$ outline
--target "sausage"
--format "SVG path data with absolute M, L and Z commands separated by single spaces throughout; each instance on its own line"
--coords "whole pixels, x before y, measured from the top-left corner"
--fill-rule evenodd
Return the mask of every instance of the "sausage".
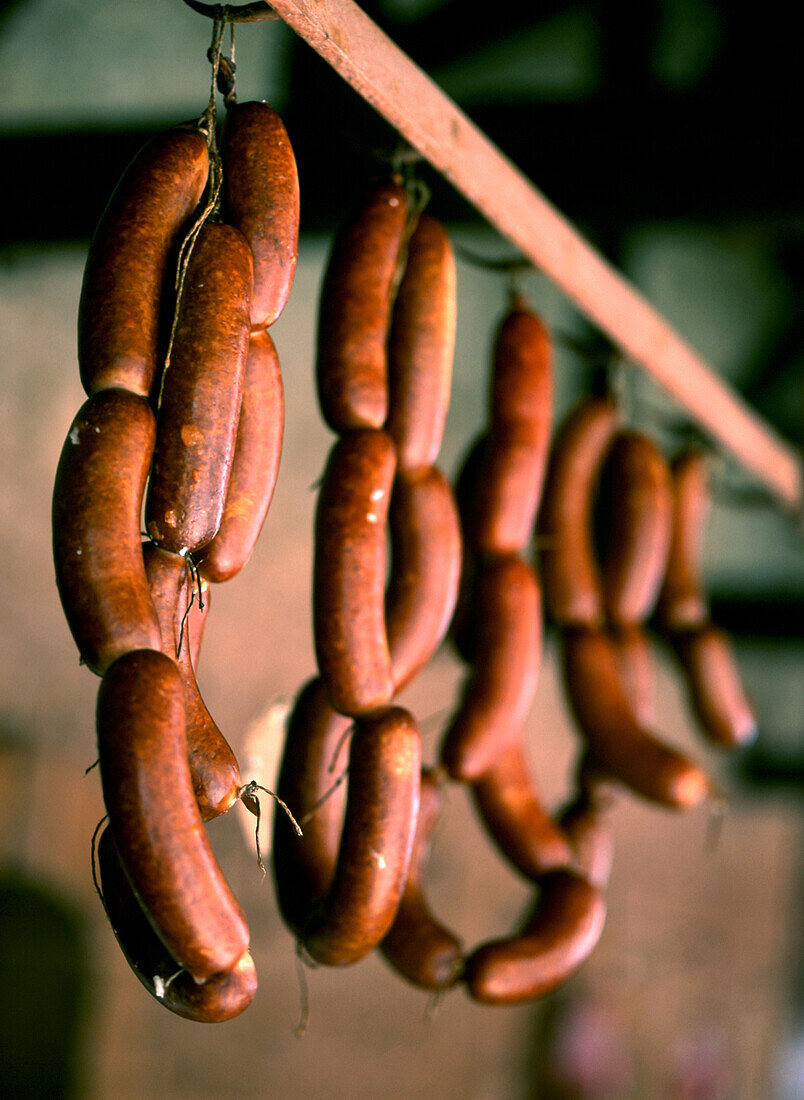
M 385 182 L 373 188 L 336 237 L 323 280 L 319 305 L 316 370 L 318 397 L 323 417 L 333 431 L 340 433 L 353 428 L 382 428 L 388 414 L 387 344 L 391 320 L 391 310 L 398 283 L 400 260 L 408 216 L 406 193 L 402 186 L 393 182 Z
M 474 804 L 480 820 L 503 856 L 526 878 L 536 881 L 546 872 L 573 864 L 573 853 L 566 837 L 544 808 L 530 774 L 522 741 L 517 739 L 495 760 L 491 766 L 471 787 Z
M 476 638 L 473 644 L 474 661 L 470 675 L 466 679 L 458 707 L 445 733 L 441 748 L 442 764 L 453 779 L 469 783 L 479 779 L 518 735 L 530 709 L 537 686 L 542 654 L 542 621 L 540 588 L 532 569 L 518 557 L 490 559 L 481 569 L 477 583 Z
M 604 614 L 600 572 L 595 558 L 592 537 L 592 508 L 595 487 L 605 456 L 617 430 L 619 415 L 614 403 L 602 398 L 584 400 L 565 420 L 556 437 L 548 466 L 539 524 L 540 535 L 543 545 L 541 560 L 545 599 L 548 610 L 555 623 L 560 626 L 584 625 L 589 627 L 602 625 Z
M 587 792 L 582 791 L 558 814 L 558 823 L 573 847 L 575 870 L 594 886 L 601 890 L 605 889 L 609 880 L 614 854 L 613 836 L 599 801 Z
M 557 870 L 542 878 L 537 902 L 521 931 L 515 936 L 489 942 L 478 947 L 466 960 L 465 979 L 469 993 L 475 999 L 486 1004 L 515 1004 L 541 997 L 566 981 L 587 958 L 598 942 L 605 922 L 605 902 L 599 890 L 585 879 L 567 870 Z
M 346 433 L 333 446 L 323 478 L 316 509 L 313 590 L 313 627 L 318 666 L 335 709 L 354 717 L 389 703 L 394 689 L 385 625 L 384 602 L 387 516 L 395 468 L 395 450 L 391 439 L 384 432 L 366 429 Z
M 436 773 L 431 769 L 423 767 L 421 777 L 420 806 L 408 875 L 394 922 L 379 946 L 381 953 L 395 970 L 414 985 L 431 990 L 443 990 L 453 985 L 461 975 L 463 964 L 461 943 L 454 934 L 434 918 L 424 895 L 424 879 L 430 847 L 430 839 L 441 813 L 441 796 Z
M 602 573 L 605 608 L 608 621 L 615 624 L 631 624 L 644 621 L 653 610 L 665 572 L 669 553 L 673 518 L 673 487 L 669 465 L 657 445 L 644 434 L 634 431 L 621 431 L 615 439 L 607 458 L 605 474 L 609 479 L 611 490 L 610 535 Z
M 675 640 L 675 648 L 683 668 L 689 692 L 690 702 L 702 732 L 712 743 L 725 747 L 747 746 L 755 737 L 757 732 L 756 719 L 750 702 L 745 694 L 728 635 L 710 624 L 699 629 L 678 635 Z
M 399 470 L 408 472 L 430 466 L 434 463 L 440 447 L 449 404 L 456 326 L 456 281 L 454 257 L 449 239 L 440 223 L 426 214 L 422 214 L 408 244 L 405 270 L 394 305 L 388 347 L 389 414 L 384 428 L 396 444 Z
M 174 552 L 197 551 L 211 541 L 220 526 L 235 444 L 249 340 L 249 304 L 252 276 L 251 252 L 241 234 L 230 226 L 207 223 L 199 234 L 188 265 L 170 363 L 164 375 L 158 414 L 156 447 L 145 512 L 147 532 L 158 545 Z
M 656 700 L 656 671 L 651 641 L 645 628 L 641 624 L 613 626 L 607 630 L 615 656 L 618 671 L 634 715 L 642 726 L 649 727 L 655 725 L 657 719 Z
M 420 792 L 421 743 L 419 731 L 414 718 L 400 707 L 390 707 L 369 718 L 358 719 L 350 746 L 348 796 L 336 867 L 330 887 L 306 925 L 302 939 L 305 949 L 318 964 L 333 966 L 352 964 L 365 956 L 384 938 L 393 923 L 407 876 L 419 808 Z
M 257 974 L 250 953 L 246 950 L 231 970 L 199 983 L 175 961 L 152 928 L 128 880 L 113 839 L 111 830 L 107 827 L 101 834 L 96 848 L 103 904 L 116 939 L 132 971 L 149 993 L 173 1013 L 196 1022 L 214 1023 L 234 1018 L 245 1010 L 253 1000 L 257 986 Z
M 141 551 L 140 519 L 142 503 L 155 437 L 154 417 L 147 400 L 126 390 L 108 388 L 88 399 L 77 413 L 66 438 L 56 473 L 52 506 L 52 536 L 56 580 L 65 616 L 84 663 L 100 676 L 119 655 L 140 648 L 160 648 L 160 631 L 156 613 L 149 595 Z
M 636 718 L 621 681 L 610 639 L 601 631 L 580 628 L 566 632 L 563 638 L 563 672 L 568 701 L 588 748 L 591 761 L 596 769 L 615 778 L 641 796 L 672 808 L 683 809 L 695 806 L 709 793 L 710 785 L 705 773 L 683 754 L 663 744 L 641 726 Z
M 178 963 L 200 982 L 233 968 L 248 947 L 249 935 L 245 917 L 224 879 L 204 829 L 190 780 L 185 732 L 183 682 L 174 661 L 158 651 L 142 650 L 124 654 L 108 669 L 101 682 L 97 705 L 97 735 L 103 794 L 112 833 L 127 874 L 157 934 Z
M 549 446 L 553 404 L 552 348 L 548 332 L 542 322 L 521 297 L 515 296 L 497 332 L 490 388 L 489 433 L 478 475 L 473 486 L 471 510 L 467 518 L 467 540 L 475 550 L 496 554 L 519 552 L 530 541 L 543 487 Z
M 392 570 L 386 596 L 386 627 L 394 689 L 398 692 L 429 660 L 444 638 L 455 608 L 461 569 L 461 541 L 459 519 L 451 488 L 442 473 L 433 465 L 411 476 L 398 472 L 394 482 L 389 513 L 392 553 Z
M 238 762 L 231 748 L 209 713 L 198 687 L 191 655 L 192 647 L 192 622 L 186 614 L 192 591 L 192 580 L 186 559 L 148 544 L 143 549 L 146 570 L 151 596 L 159 618 L 162 638 L 161 651 L 176 661 L 183 681 L 188 759 L 195 796 L 202 818 L 208 820 L 227 812 L 238 798 L 241 782 Z
M 293 283 L 298 253 L 299 219 L 299 184 L 295 158 L 287 132 L 278 114 L 265 101 L 228 104 L 222 144 L 224 220 L 241 232 L 250 246 L 254 262 L 254 279 L 250 310 L 252 328 L 271 326 L 279 316 L 286 303 Z
M 681 452 L 672 463 L 674 498 L 673 527 L 667 567 L 659 598 L 658 616 L 664 628 L 671 632 L 697 628 L 704 625 L 709 617 L 709 606 L 701 576 L 701 562 L 705 525 L 711 503 L 708 484 L 711 461 L 709 453 L 700 448 L 690 447 Z
M 146 398 L 151 392 L 157 375 L 160 350 L 160 313 L 166 297 L 172 304 L 173 293 L 165 294 L 170 264 L 206 185 L 209 163 L 206 139 L 197 129 L 179 126 L 155 137 L 138 153 L 121 178 L 98 224 L 89 249 L 78 310 L 78 352 L 81 382 L 89 396 L 107 387 L 123 387 Z
M 246 363 L 243 393 L 233 458 L 220 528 L 210 543 L 199 552 L 200 573 L 210 581 L 218 583 L 231 579 L 242 569 L 252 553 L 270 505 L 277 478 L 282 446 L 284 419 L 284 401 L 280 365 L 274 344 L 267 332 L 256 332 L 251 335 Z
M 307 682 L 297 696 L 289 718 L 277 785 L 277 794 L 292 810 L 297 819 L 302 822 L 303 837 L 298 836 L 286 814 L 279 805 L 275 810 L 273 836 L 273 871 L 278 903 L 284 922 L 299 935 L 314 906 L 325 894 L 335 872 L 342 821 L 345 787 L 337 785 L 347 768 L 347 734 L 352 722 L 336 712 L 329 702 L 325 687 L 319 677 Z

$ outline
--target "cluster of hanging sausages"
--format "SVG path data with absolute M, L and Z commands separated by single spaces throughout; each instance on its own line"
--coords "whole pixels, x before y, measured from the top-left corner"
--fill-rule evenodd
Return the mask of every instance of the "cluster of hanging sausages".
M 448 410 L 456 321 L 455 263 L 448 236 L 423 207 L 422 194 L 393 175 L 371 187 L 335 240 L 321 292 L 316 383 L 323 418 L 336 436 L 321 482 L 314 530 L 313 623 L 318 672 L 299 692 L 288 720 L 276 795 L 305 826 L 301 836 L 283 811 L 275 814 L 272 867 L 280 913 L 308 957 L 322 965 L 350 965 L 377 948 L 402 977 L 425 989 L 444 990 L 460 982 L 481 1003 L 511 1004 L 540 996 L 570 977 L 601 937 L 612 850 L 604 811 L 613 782 L 667 807 L 694 807 L 711 791 L 703 769 L 654 735 L 650 646 L 644 624 L 654 612 L 681 661 L 703 729 L 719 745 L 744 744 L 755 727 L 725 636 L 712 625 L 701 581 L 700 548 L 707 496 L 705 455 L 685 452 L 670 470 L 654 442 L 622 427 L 617 407 L 608 400 L 585 400 L 554 438 L 551 336 L 526 301 L 514 293 L 496 335 L 485 428 L 471 444 L 454 490 L 436 464 Z M 135 158 L 111 199 L 90 246 L 79 310 L 79 364 L 88 398 L 68 430 L 52 499 L 57 588 L 83 662 L 101 677 L 97 708 L 99 762 L 108 822 L 96 845 L 102 898 L 117 939 L 137 978 L 167 1008 L 197 1022 L 230 1019 L 251 1004 L 257 986 L 246 920 L 213 854 L 203 823 L 252 798 L 230 746 L 205 707 L 195 675 L 211 585 L 236 576 L 250 556 L 272 499 L 282 444 L 283 396 L 278 357 L 267 330 L 286 305 L 298 246 L 299 188 L 292 150 L 280 118 L 264 103 L 230 104 L 223 134 L 221 203 L 216 201 L 217 154 L 212 132 L 190 123 L 157 137 Z M 519 930 L 469 950 L 432 913 L 426 897 L 427 858 L 446 780 L 465 785 L 485 831 L 514 870 L 534 886 L 534 903 Z M 574 797 L 554 815 L 547 811 L 530 772 L 524 731 L 538 685 L 543 644 L 542 582 L 547 612 L 560 631 L 566 693 L 584 741 Z M 396 699 L 448 638 L 466 666 L 460 694 L 433 765 L 424 764 L 418 722 Z M 605 544 L 595 538 L 594 515 L 604 512 Z M 531 562 L 535 531 L 543 579 Z
M 178 126 L 152 140 L 127 168 L 107 206 L 89 248 L 79 308 L 79 366 L 87 398 L 68 431 L 56 475 L 53 500 L 53 543 L 58 591 L 82 661 L 101 678 L 97 707 L 99 765 L 108 822 L 96 846 L 103 902 L 122 951 L 144 986 L 169 1009 L 194 1021 L 228 1020 L 251 1004 L 257 985 L 246 920 L 216 860 L 203 823 L 227 811 L 244 791 L 235 755 L 204 704 L 194 675 L 209 602 L 209 585 L 235 576 L 249 558 L 271 501 L 283 439 L 283 392 L 277 353 L 266 328 L 276 320 L 288 297 L 296 263 L 300 209 L 294 155 L 280 118 L 264 103 L 230 104 L 223 135 L 223 193 L 217 202 L 216 143 L 201 123 Z

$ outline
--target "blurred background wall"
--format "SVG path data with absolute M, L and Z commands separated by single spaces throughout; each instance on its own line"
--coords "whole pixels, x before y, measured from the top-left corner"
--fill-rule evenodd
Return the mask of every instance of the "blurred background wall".
M 724 814 L 707 809 L 682 818 L 622 798 L 613 814 L 617 848 L 606 929 L 597 953 L 565 990 L 536 1006 L 482 1009 L 457 990 L 435 1005 L 373 957 L 345 971 L 298 971 L 293 944 L 256 862 L 250 828 L 233 813 L 209 831 L 249 919 L 261 986 L 255 1004 L 238 1020 L 208 1029 L 171 1017 L 146 995 L 125 966 L 91 885 L 90 836 L 102 813 L 92 724 L 97 680 L 79 664 L 56 595 L 50 552 L 50 496 L 57 455 L 82 395 L 75 353 L 75 317 L 88 238 L 119 173 L 149 134 L 202 111 L 209 95 L 209 23 L 178 0 L 7 1 L 0 3 L 2 206 L 0 245 L 0 857 L 0 1095 L 56 1097 L 429 1097 L 486 1100 L 533 1097 L 793 1097 L 801 1087 L 800 812 L 804 710 L 804 541 L 799 530 L 724 461 L 706 541 L 706 574 L 718 620 L 734 632 L 739 661 L 761 721 L 758 743 L 733 761 L 702 746 L 669 655 L 659 650 L 662 728 L 712 766 L 728 796 Z M 802 137 L 796 46 L 775 0 L 750 17 L 708 0 L 511 3 L 470 16 L 456 0 L 376 0 L 362 5 L 793 445 L 804 424 L 801 297 L 804 222 L 797 165 Z M 314 670 L 309 605 L 314 490 L 332 438 L 320 420 L 311 383 L 318 288 L 331 234 L 395 135 L 282 24 L 259 24 L 236 30 L 238 98 L 266 98 L 282 113 L 298 157 L 302 199 L 301 256 L 291 301 L 274 329 L 286 386 L 286 435 L 278 488 L 258 549 L 240 577 L 216 591 L 198 678 L 209 708 L 242 759 L 257 746 L 267 782 L 278 750 L 276 711 Z M 491 338 L 505 301 L 506 281 L 466 257 L 506 257 L 511 250 L 425 165 L 432 213 L 446 222 L 458 249 L 458 333 L 451 413 L 439 464 L 450 475 L 481 420 Z M 528 893 L 491 851 L 456 787 L 434 847 L 430 879 L 434 908 L 470 945 L 512 929 Z M 544 278 L 526 278 L 526 292 L 557 334 L 557 419 L 591 386 L 591 356 L 609 349 Z M 533 769 L 551 806 L 564 799 L 577 743 L 556 676 L 552 640 L 529 730 Z M 621 367 L 627 415 L 672 450 L 695 432 L 669 400 L 627 364 Z M 434 759 L 440 720 L 455 698 L 462 669 L 446 648 L 403 696 L 423 723 L 426 757 Z M 310 1006 L 306 1034 L 296 1036 L 305 989 Z

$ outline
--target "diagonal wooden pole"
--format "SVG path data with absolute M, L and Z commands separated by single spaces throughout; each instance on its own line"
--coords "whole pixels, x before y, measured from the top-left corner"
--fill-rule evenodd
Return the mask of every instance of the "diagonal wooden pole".
M 800 457 L 717 374 L 618 271 L 611 266 L 537 189 L 465 115 L 362 11 L 352 0 L 271 0 L 271 8 L 363 97 L 495 227 L 563 291 L 627 356 L 647 372 L 726 450 L 766 486 L 785 508 L 800 514 L 804 509 L 804 479 Z

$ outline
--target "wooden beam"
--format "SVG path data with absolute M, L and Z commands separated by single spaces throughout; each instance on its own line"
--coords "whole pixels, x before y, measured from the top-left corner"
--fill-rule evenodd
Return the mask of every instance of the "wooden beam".
M 404 53 L 350 0 L 272 0 L 272 7 L 282 19 L 319 54 L 510 241 L 565 293 L 569 299 L 621 349 L 624 355 L 650 374 L 718 443 L 757 477 L 788 510 L 804 512 L 804 482 L 800 458 L 711 368 L 625 278 L 610 265 L 516 167 Z

